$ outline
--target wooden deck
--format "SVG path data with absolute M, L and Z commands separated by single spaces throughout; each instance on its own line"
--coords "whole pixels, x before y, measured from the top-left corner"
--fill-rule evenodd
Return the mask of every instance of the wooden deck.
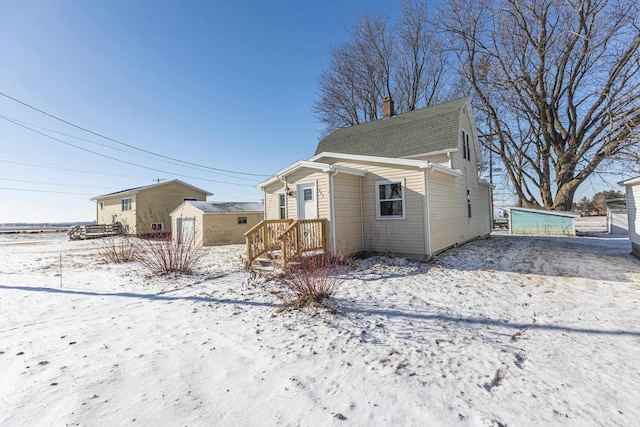
M 71 229 L 68 234 L 69 234 L 70 240 L 82 240 L 114 236 L 123 234 L 124 228 L 121 223 L 117 222 L 112 224 L 105 224 L 82 226 L 76 226 Z

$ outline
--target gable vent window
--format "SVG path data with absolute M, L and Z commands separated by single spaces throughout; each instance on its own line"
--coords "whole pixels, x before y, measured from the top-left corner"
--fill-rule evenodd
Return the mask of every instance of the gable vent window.
M 470 147 L 469 136 L 464 130 L 461 131 L 462 135 L 462 142 L 463 154 L 463 158 L 469 160 L 470 162 L 471 158 Z

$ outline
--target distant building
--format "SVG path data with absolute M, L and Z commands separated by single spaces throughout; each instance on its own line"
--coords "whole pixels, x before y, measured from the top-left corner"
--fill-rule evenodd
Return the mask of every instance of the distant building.
M 628 235 L 629 231 L 628 221 L 627 202 L 625 197 L 621 199 L 610 199 L 606 200 L 606 209 L 607 229 L 608 233 L 618 235 Z
M 509 226 L 510 234 L 535 235 L 556 235 L 575 236 L 575 218 L 580 216 L 572 213 L 514 207 L 509 208 Z
M 638 217 L 638 209 L 640 206 L 640 177 L 635 178 L 620 182 L 619 184 L 625 186 L 626 190 L 626 195 L 628 222 L 628 226 L 629 238 L 631 242 L 632 250 L 633 254 L 640 258 L 640 217 Z
M 170 213 L 184 201 L 206 201 L 206 197 L 213 194 L 206 191 L 176 179 L 170 181 L 128 189 L 95 197 L 90 200 L 96 201 L 97 217 L 97 224 L 110 224 L 116 222 L 122 223 L 126 233 L 139 235 L 148 234 L 167 234 L 171 233 Z

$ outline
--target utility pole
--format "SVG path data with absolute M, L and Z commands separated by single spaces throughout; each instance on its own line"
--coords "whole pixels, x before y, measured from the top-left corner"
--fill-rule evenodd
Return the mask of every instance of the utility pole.
M 154 181 L 158 183 L 162 182 L 160 181 L 165 181 L 166 179 L 157 178 L 152 180 L 153 181 Z

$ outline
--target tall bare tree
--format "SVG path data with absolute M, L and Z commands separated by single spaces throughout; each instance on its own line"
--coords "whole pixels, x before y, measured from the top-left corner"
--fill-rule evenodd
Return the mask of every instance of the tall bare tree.
M 394 99 L 397 112 L 408 111 L 440 102 L 453 96 L 447 85 L 449 61 L 442 38 L 429 19 L 427 2 L 421 0 L 413 0 L 402 3 L 402 14 L 394 24 L 383 16 L 366 16 L 355 24 L 351 32 L 353 38 L 348 42 L 332 49 L 329 67 L 321 73 L 318 83 L 318 100 L 313 107 L 316 115 L 326 126 L 326 132 L 343 127 L 374 120 L 380 117 L 382 98 L 388 94 Z
M 640 127 L 640 30 L 638 5 L 636 1 L 614 0 L 443 0 L 441 26 L 450 36 L 449 41 L 461 64 L 461 71 L 472 88 L 475 111 L 484 134 L 483 143 L 501 159 L 522 206 L 561 210 L 570 210 L 576 190 L 605 161 L 637 147 L 636 133 Z

